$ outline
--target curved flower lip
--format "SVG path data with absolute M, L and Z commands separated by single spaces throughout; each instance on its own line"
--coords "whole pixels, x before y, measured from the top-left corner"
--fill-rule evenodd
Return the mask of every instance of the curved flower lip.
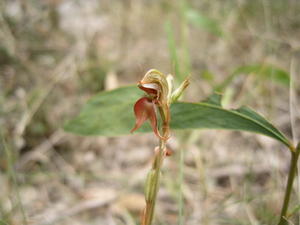
M 134 111 L 136 119 L 136 122 L 134 127 L 131 131 L 131 133 L 140 128 L 145 121 L 149 119 L 153 131 L 159 138 L 163 138 L 159 133 L 158 129 L 157 122 L 156 110 L 155 105 L 150 98 L 146 97 L 142 97 L 135 103 L 134 107 Z

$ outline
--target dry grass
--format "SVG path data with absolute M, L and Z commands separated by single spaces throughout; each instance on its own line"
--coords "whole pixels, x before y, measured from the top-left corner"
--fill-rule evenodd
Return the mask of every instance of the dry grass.
M 105 0 L 75 1 L 66 0 L 28 1 L 1 0 L 0 22 L 0 125 L 11 159 L 5 154 L 4 145 L 0 145 L 0 224 L 21 225 L 72 224 L 131 225 L 138 224 L 140 213 L 144 206 L 143 187 L 146 173 L 150 165 L 156 141 L 152 134 L 110 138 L 96 137 L 80 137 L 62 132 L 62 124 L 78 112 L 87 99 L 97 92 L 138 81 L 148 69 L 153 68 L 174 74 L 175 66 L 171 61 L 165 24 L 169 20 L 174 30 L 177 52 L 183 73 L 190 72 L 192 82 L 186 96 L 188 100 L 198 101 L 211 93 L 213 86 L 219 83 L 239 66 L 260 63 L 268 63 L 289 71 L 293 56 L 293 72 L 295 80 L 294 118 L 293 123 L 296 131 L 299 127 L 299 92 L 300 2 L 296 0 L 210 1 L 187 1 L 192 7 L 208 17 L 214 19 L 224 32 L 224 36 L 218 37 L 205 28 L 186 24 L 182 18 L 182 4 L 178 1 L 157 0 L 149 1 L 130 0 L 112 1 Z M 157 225 L 176 224 L 178 220 L 179 199 L 179 148 L 185 150 L 184 177 L 182 184 L 185 225 L 239 224 L 243 225 L 276 224 L 283 195 L 288 165 L 288 154 L 284 147 L 271 139 L 251 134 L 225 131 L 195 131 L 189 135 L 189 143 L 182 145 L 182 133 L 173 133 L 170 145 L 176 153 L 165 162 L 157 210 Z M 240 76 L 225 91 L 228 108 L 243 104 L 250 105 L 265 115 L 291 137 L 289 111 L 289 88 L 272 81 L 253 76 Z M 300 204 L 296 193 L 293 199 L 293 205 Z M 212 79 L 205 78 L 204 71 L 212 73 Z M 295 224 L 299 224 L 298 218 L 294 217 Z M 25 220 L 22 215 L 22 208 L 25 212 Z

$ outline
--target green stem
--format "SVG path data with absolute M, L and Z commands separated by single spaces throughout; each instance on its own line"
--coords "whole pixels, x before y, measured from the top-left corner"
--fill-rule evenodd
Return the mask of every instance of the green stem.
M 284 199 L 284 200 L 281 212 L 280 220 L 278 224 L 279 225 L 288 225 L 287 216 L 289 203 L 292 190 L 293 186 L 293 184 L 297 169 L 297 163 L 299 158 L 300 148 L 300 142 L 294 152 L 291 152 L 291 161 L 287 183 Z
M 159 182 L 160 178 L 161 168 L 165 154 L 166 144 L 166 140 L 164 139 L 160 139 L 159 147 L 156 149 L 155 156 L 152 166 L 152 168 L 148 174 L 146 184 L 145 190 L 146 206 L 144 213 L 142 217 L 142 225 L 151 225 L 153 220 L 156 201 L 158 191 L 159 187 Z M 163 126 L 163 136 L 168 133 L 168 126 Z
M 147 182 L 148 187 L 145 188 L 150 191 L 146 192 L 146 206 L 142 225 L 151 225 L 153 220 L 156 201 L 158 191 L 159 187 L 160 172 L 162 164 L 164 157 L 165 141 L 161 141 L 152 166 L 152 169 L 149 174 L 149 182 Z

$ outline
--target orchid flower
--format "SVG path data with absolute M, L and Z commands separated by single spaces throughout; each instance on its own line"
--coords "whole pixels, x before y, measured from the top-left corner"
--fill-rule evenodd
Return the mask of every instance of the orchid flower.
M 160 139 L 165 139 L 165 140 L 169 138 L 169 132 L 170 110 L 170 106 L 173 100 L 177 100 L 181 94 L 188 84 L 188 80 L 185 80 L 183 84 L 176 90 L 172 94 L 173 84 L 173 78 L 171 74 L 167 76 L 157 70 L 153 69 L 148 71 L 140 82 L 139 81 L 138 87 L 146 93 L 146 97 L 142 97 L 135 103 L 134 107 L 134 111 L 136 119 L 135 127 L 130 131 L 133 132 L 139 128 L 147 120 L 149 120 L 153 131 Z M 158 112 L 159 112 L 163 122 L 162 127 L 164 135 L 161 135 L 158 128 L 157 117 Z

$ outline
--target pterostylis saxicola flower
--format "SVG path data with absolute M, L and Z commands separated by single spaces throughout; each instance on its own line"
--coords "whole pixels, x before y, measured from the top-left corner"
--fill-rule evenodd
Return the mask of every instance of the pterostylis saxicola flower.
M 142 215 L 142 225 L 151 225 L 153 219 L 155 204 L 159 184 L 160 170 L 164 157 L 170 155 L 170 151 L 166 147 L 166 143 L 170 136 L 170 122 L 171 118 L 170 109 L 171 104 L 178 99 L 185 89 L 189 84 L 189 80 L 187 79 L 173 92 L 173 79 L 172 75 L 166 75 L 155 69 L 150 69 L 145 75 L 142 80 L 138 83 L 138 87 L 145 92 L 146 96 L 138 99 L 134 106 L 134 111 L 136 119 L 135 125 L 131 132 L 137 130 L 145 121 L 149 120 L 154 133 L 159 139 L 159 146 L 155 148 L 155 153 L 152 167 L 149 173 L 148 172 L 145 188 L 145 194 L 146 206 Z M 157 122 L 159 117 L 161 121 L 161 125 Z

